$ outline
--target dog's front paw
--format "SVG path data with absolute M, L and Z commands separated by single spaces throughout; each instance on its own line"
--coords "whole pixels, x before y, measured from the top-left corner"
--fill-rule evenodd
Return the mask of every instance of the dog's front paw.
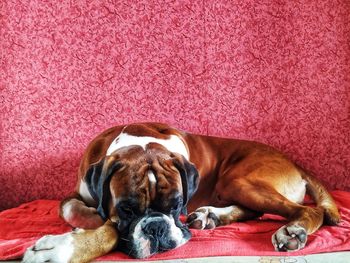
M 37 241 L 34 246 L 28 248 L 24 255 L 22 262 L 25 263 L 40 263 L 44 262 L 61 263 L 67 263 L 71 260 L 74 250 L 72 233 L 68 233 L 60 235 L 48 235 L 44 236 Z
M 306 230 L 302 227 L 298 225 L 286 225 L 277 230 L 272 237 L 272 242 L 274 246 L 276 251 L 295 251 L 301 249 L 305 246 L 307 239 L 307 235 Z
M 219 219 L 215 213 L 213 212 L 211 208 L 216 209 L 213 207 L 206 206 L 208 207 L 201 207 L 199 208 L 194 212 L 190 214 L 189 215 L 186 222 L 190 228 L 199 229 L 212 229 L 218 226 L 220 223 Z

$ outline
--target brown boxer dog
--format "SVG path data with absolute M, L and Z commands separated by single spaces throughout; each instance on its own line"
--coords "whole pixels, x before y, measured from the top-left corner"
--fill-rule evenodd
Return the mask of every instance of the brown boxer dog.
M 111 128 L 96 137 L 89 145 L 83 156 L 78 174 L 78 183 L 75 193 L 61 203 L 61 216 L 71 225 L 80 229 L 62 235 L 52 236 L 45 236 L 26 252 L 23 262 L 85 262 L 107 253 L 118 246 L 123 251 L 136 258 L 146 258 L 156 253 L 175 248 L 187 242 L 191 235 L 188 227 L 199 229 L 211 228 L 258 217 L 265 213 L 280 215 L 288 219 L 288 223 L 276 231 L 272 236 L 272 243 L 276 251 L 294 251 L 304 247 L 309 234 L 314 233 L 324 222 L 334 226 L 341 220 L 335 202 L 322 184 L 276 150 L 269 146 L 256 142 L 189 134 L 164 124 L 154 123 L 142 123 Z M 317 206 L 311 207 L 302 205 L 306 191 L 314 200 Z M 180 214 L 186 214 L 187 210 L 191 212 L 185 225 L 179 219 Z

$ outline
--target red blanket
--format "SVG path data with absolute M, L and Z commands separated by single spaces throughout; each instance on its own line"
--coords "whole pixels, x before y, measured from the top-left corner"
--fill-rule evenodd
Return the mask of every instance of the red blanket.
M 334 191 L 332 193 L 339 206 L 342 217 L 342 220 L 339 226 L 324 226 L 314 234 L 309 236 L 306 247 L 300 251 L 287 253 L 275 252 L 271 243 L 271 235 L 281 226 L 285 223 L 282 219 L 267 215 L 258 220 L 254 220 L 246 222 L 234 223 L 227 226 L 219 227 L 213 230 L 192 230 L 193 237 L 187 244 L 177 249 L 156 255 L 149 259 L 171 259 L 216 256 L 251 255 L 301 255 L 324 252 L 329 252 L 350 250 L 350 192 Z M 30 246 L 40 237 L 47 234 L 58 234 L 70 231 L 70 227 L 58 217 L 58 201 L 44 200 L 39 200 L 22 205 L 17 208 L 6 210 L 0 213 L 0 260 L 20 258 L 23 254 L 26 248 Z M 98 259 L 100 260 L 107 260 L 130 259 L 128 256 L 120 252 L 114 252 Z

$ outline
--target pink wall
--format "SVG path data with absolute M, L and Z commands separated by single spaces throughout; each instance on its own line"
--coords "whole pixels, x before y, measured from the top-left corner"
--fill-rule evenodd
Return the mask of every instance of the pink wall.
M 349 114 L 350 74 L 350 4 L 349 0 L 261 1 L 153 1 L 26 1 L 5 1 L 0 4 L 0 33 L 1 67 L 0 75 L 1 149 L 0 208 L 6 208 L 37 198 L 61 198 L 73 189 L 75 182 L 74 176 L 84 147 L 99 131 L 116 124 L 149 120 L 166 122 L 196 133 L 253 139 L 272 144 L 306 167 L 312 170 L 332 188 L 350 190 Z

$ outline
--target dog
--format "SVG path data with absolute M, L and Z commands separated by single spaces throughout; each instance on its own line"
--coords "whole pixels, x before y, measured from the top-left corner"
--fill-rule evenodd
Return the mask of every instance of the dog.
M 27 249 L 22 262 L 87 262 L 116 248 L 136 258 L 146 258 L 154 254 L 181 246 L 191 238 L 189 228 L 202 229 L 209 229 L 239 221 L 257 218 L 266 213 L 281 215 L 289 221 L 272 235 L 272 244 L 276 251 L 295 251 L 303 248 L 307 241 L 307 236 L 320 228 L 323 223 L 334 225 L 340 223 L 340 216 L 336 205 L 330 194 L 321 183 L 272 147 L 257 142 L 190 134 L 162 123 L 139 123 L 110 128 L 99 135 L 89 144 L 82 158 L 78 173 L 78 182 L 74 193 L 60 203 L 60 216 L 76 230 L 69 233 L 53 236 L 45 236 L 38 240 L 34 246 Z M 310 195 L 316 203 L 315 207 L 304 206 L 302 202 L 306 193 Z M 180 214 L 186 214 L 189 212 L 185 225 L 179 220 Z

